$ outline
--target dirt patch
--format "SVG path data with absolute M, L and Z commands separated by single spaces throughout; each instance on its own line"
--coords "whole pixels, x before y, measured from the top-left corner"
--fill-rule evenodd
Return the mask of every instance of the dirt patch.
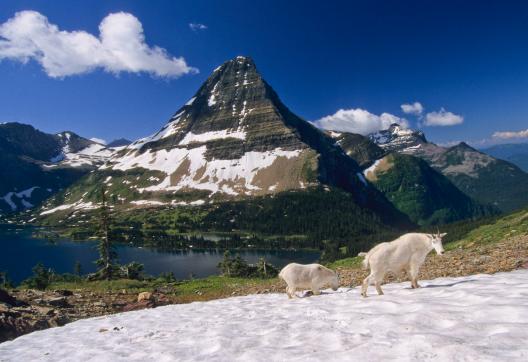
M 191 161 L 187 158 L 185 158 L 180 164 L 176 170 L 170 175 L 170 184 L 171 186 L 175 186 L 180 182 L 183 177 L 187 176 L 190 172 Z
M 394 166 L 394 162 L 393 157 L 389 155 L 381 159 L 377 164 L 374 170 L 372 171 L 367 172 L 365 176 L 369 181 L 373 182 L 377 181 L 377 175 L 381 173 L 385 172 L 389 170 Z
M 297 188 L 301 185 L 301 182 L 308 183 L 303 176 L 303 165 L 310 163 L 307 167 L 311 167 L 316 173 L 317 165 L 313 156 L 312 152 L 303 152 L 300 156 L 292 158 L 283 157 L 279 157 L 268 167 L 257 172 L 257 173 L 253 179 L 253 185 L 261 188 L 261 192 L 255 194 L 266 194 L 284 191 Z

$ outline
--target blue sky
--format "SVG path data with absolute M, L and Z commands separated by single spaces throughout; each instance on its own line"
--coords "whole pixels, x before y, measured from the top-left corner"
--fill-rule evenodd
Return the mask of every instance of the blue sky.
M 132 14 L 143 27 L 146 46 L 164 48 L 158 68 L 146 69 L 152 64 L 151 57 L 131 71 L 112 58 L 101 66 L 88 66 L 94 59 L 80 59 L 66 48 L 47 69 L 32 56 L 24 63 L 13 52 L 21 38 L 5 39 L 0 48 L 0 90 L 0 122 L 13 121 L 28 123 L 47 132 L 71 130 L 85 136 L 109 140 L 120 137 L 135 139 L 157 131 L 174 112 L 190 98 L 215 67 L 236 55 L 252 56 L 261 72 L 293 112 L 312 122 L 330 115 L 325 124 L 356 127 L 358 122 L 387 122 L 382 113 L 405 120 L 413 127 L 422 127 L 431 140 L 441 143 L 460 140 L 479 142 L 527 141 L 528 133 L 513 133 L 528 129 L 528 3 L 517 1 L 341 1 L 324 3 L 320 1 L 52 1 L 3 0 L 0 4 L 0 24 L 4 24 L 18 12 L 25 10 L 36 11 L 64 32 L 83 31 L 99 39 L 99 25 L 110 13 L 123 12 Z M 423 108 L 421 115 L 402 112 L 401 104 L 420 102 Z M 171 57 L 184 58 L 184 66 L 171 63 Z M 190 28 L 189 23 L 206 25 L 206 29 Z M 56 47 L 52 44 L 46 51 L 55 54 Z M 126 18 L 115 20 L 113 30 Z M 70 66 L 79 63 L 78 74 Z M 500 134 L 491 138 L 496 131 L 513 132 Z

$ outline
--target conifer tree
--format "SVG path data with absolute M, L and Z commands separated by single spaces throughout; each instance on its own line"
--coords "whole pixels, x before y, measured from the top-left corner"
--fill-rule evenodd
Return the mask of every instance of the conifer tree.
M 99 268 L 97 272 L 99 278 L 108 280 L 112 278 L 114 274 L 114 270 L 116 269 L 115 262 L 117 258 L 117 254 L 112 244 L 110 234 L 110 219 L 108 207 L 106 199 L 106 190 L 103 185 L 101 188 L 101 194 L 100 223 L 100 235 L 101 239 L 98 245 L 99 258 L 96 262 Z

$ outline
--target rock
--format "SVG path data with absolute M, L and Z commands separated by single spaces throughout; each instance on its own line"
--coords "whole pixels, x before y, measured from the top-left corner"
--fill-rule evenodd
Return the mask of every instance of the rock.
M 133 303 L 127 304 L 127 305 L 123 307 L 122 311 L 125 312 L 129 311 L 138 310 L 155 307 L 155 305 L 152 301 L 146 300 L 142 300 L 144 301 Z
M 0 289 L 0 302 L 5 303 L 11 305 L 11 306 L 16 305 L 17 301 L 15 298 L 10 295 L 9 295 L 7 291 L 3 289 Z
M 153 299 L 153 294 L 150 292 L 142 292 L 138 294 L 137 301 L 138 303 L 144 301 L 152 301 Z
M 43 315 L 51 315 L 55 314 L 55 310 L 53 308 L 40 306 L 33 306 L 33 308 L 38 314 Z
M 7 303 L 0 302 L 0 313 L 7 313 L 10 309 L 10 305 L 6 304 Z
M 100 307 L 107 307 L 107 304 L 104 302 L 101 301 L 93 303 L 93 306 Z
M 99 328 L 99 333 L 103 333 L 108 331 L 109 330 L 105 328 L 101 328 L 100 330 Z
M 51 328 L 52 327 L 62 326 L 69 322 L 69 319 L 65 316 L 56 316 L 48 320 L 48 324 Z
M 113 307 L 122 307 L 128 304 L 126 303 L 128 302 L 121 300 L 115 300 L 117 301 L 113 301 L 112 304 Z
M 62 296 L 72 296 L 75 294 L 72 291 L 68 290 L 54 290 L 54 293 Z
M 57 307 L 62 307 L 64 308 L 71 307 L 71 306 L 68 302 L 66 297 L 55 297 L 57 298 L 53 298 L 45 299 L 45 302 L 50 305 Z

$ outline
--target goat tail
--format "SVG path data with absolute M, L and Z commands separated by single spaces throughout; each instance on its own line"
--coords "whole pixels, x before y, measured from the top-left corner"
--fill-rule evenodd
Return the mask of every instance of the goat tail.
M 360 257 L 364 257 L 363 262 L 362 260 L 362 265 L 363 269 L 368 269 L 369 267 L 369 253 L 363 252 L 361 252 L 357 255 Z

